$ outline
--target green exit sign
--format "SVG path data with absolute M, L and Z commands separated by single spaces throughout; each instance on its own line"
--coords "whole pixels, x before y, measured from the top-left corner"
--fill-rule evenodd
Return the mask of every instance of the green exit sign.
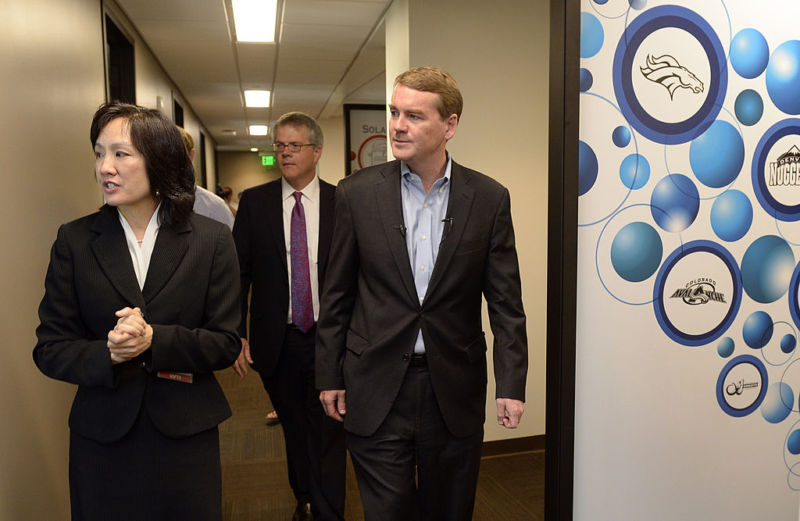
M 273 166 L 275 163 L 275 156 L 273 155 L 263 155 L 265 156 L 261 156 L 262 164 L 264 166 Z

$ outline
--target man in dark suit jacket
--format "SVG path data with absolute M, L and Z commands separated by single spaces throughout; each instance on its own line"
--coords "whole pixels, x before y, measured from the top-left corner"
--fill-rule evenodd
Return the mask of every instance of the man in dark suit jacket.
M 316 165 L 322 153 L 323 137 L 319 124 L 308 115 L 294 112 L 280 117 L 273 130 L 274 148 L 282 175 L 281 179 L 245 191 L 240 201 L 233 232 L 240 262 L 242 315 L 241 331 L 243 350 L 234 368 L 242 377 L 247 371 L 247 362 L 251 363 L 260 375 L 283 427 L 290 483 L 298 503 L 293 520 L 310 519 L 312 513 L 315 520 L 343 519 L 345 488 L 345 455 L 344 434 L 340 424 L 326 417 L 317 398 L 314 373 L 315 323 L 318 312 L 318 289 L 324 281 L 333 227 L 335 188 L 316 177 Z M 245 336 L 249 293 L 250 337 Z M 305 304 L 300 300 L 304 294 L 308 300 Z
M 421 67 L 398 75 L 390 107 L 390 139 L 396 161 L 364 169 L 340 182 L 337 191 L 336 222 L 327 279 L 323 296 L 317 343 L 317 386 L 327 414 L 343 422 L 367 520 L 471 520 L 482 444 L 487 380 L 486 345 L 481 325 L 481 296 L 486 298 L 494 340 L 493 356 L 497 390 L 497 421 L 506 428 L 516 428 L 523 412 L 527 364 L 526 332 L 508 191 L 492 179 L 455 163 L 446 151 L 446 144 L 455 134 L 462 107 L 461 95 L 451 75 L 439 68 Z

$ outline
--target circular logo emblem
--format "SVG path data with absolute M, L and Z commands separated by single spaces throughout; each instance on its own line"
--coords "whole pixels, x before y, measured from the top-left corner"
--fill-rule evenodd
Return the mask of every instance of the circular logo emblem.
M 654 312 L 661 328 L 674 341 L 687 346 L 697 346 L 707 344 L 722 335 L 732 323 L 739 309 L 742 293 L 740 270 L 732 256 L 724 247 L 709 241 L 699 240 L 685 244 L 670 254 L 663 264 L 656 278 L 653 297 Z
M 752 183 L 755 194 L 760 204 L 769 214 L 782 221 L 800 221 L 800 119 L 791 118 L 776 123 L 762 136 L 754 152 L 752 167 Z
M 614 90 L 622 113 L 638 132 L 653 141 L 666 144 L 680 144 L 697 137 L 709 127 L 721 110 L 727 87 L 727 64 L 725 52 L 716 34 L 707 21 L 689 9 L 676 6 L 660 6 L 646 11 L 635 18 L 622 34 L 615 53 L 613 67 Z
M 764 399 L 768 385 L 768 378 L 765 366 L 760 360 L 751 355 L 741 355 L 728 362 L 719 375 L 716 388 L 718 402 L 723 411 L 732 416 L 737 417 L 745 416 L 756 410 Z

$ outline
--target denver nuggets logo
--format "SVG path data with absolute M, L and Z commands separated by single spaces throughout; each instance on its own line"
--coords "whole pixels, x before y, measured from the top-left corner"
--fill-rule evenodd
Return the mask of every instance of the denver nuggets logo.
M 669 91 L 671 101 L 673 99 L 675 91 L 681 88 L 686 88 L 696 94 L 704 91 L 704 87 L 703 82 L 698 79 L 694 74 L 685 67 L 680 65 L 678 61 L 670 55 L 666 55 L 655 57 L 648 53 L 646 60 L 646 67 L 640 67 L 641 74 L 647 79 L 663 86 Z

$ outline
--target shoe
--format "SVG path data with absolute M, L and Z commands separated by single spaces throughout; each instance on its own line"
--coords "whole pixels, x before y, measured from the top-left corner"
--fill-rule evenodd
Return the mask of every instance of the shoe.
M 310 503 L 298 503 L 292 518 L 292 521 L 313 521 L 313 516 L 311 512 L 311 508 Z

